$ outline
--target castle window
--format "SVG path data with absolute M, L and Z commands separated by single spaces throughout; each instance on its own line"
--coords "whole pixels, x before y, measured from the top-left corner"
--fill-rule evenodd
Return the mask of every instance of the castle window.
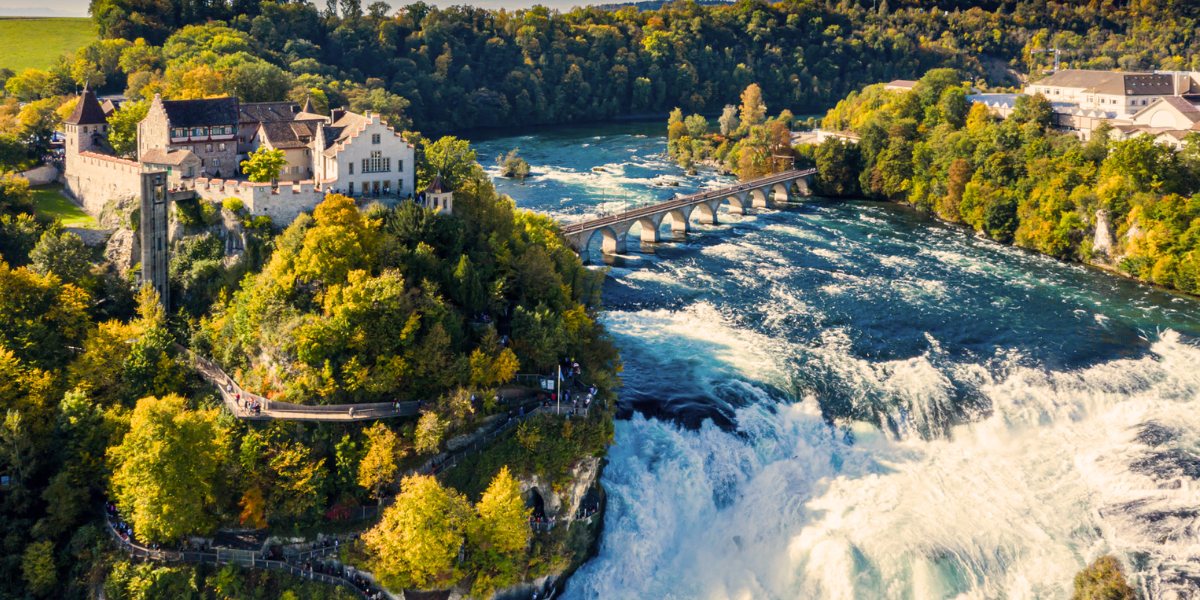
M 88 128 L 89 127 L 85 126 L 83 128 L 83 133 L 88 133 Z
M 354 173 L 354 164 L 355 163 L 352 162 L 348 163 L 348 174 L 353 175 Z
M 220 167 L 220 159 L 218 158 L 214 158 L 214 166 L 216 167 Z
M 372 144 L 380 144 L 380 134 L 372 134 Z
M 213 150 L 213 146 L 210 142 L 209 144 L 206 144 L 206 148 L 205 151 L 211 153 Z
M 224 152 L 226 149 L 226 144 L 224 143 L 220 143 L 219 146 L 219 151 L 220 151 Z
M 401 172 L 403 172 L 404 168 L 403 167 L 403 160 L 398 160 L 397 163 L 397 170 Z
M 370 158 L 366 158 L 362 159 L 362 173 L 386 172 L 390 171 L 390 158 L 382 156 L 380 151 L 373 151 Z

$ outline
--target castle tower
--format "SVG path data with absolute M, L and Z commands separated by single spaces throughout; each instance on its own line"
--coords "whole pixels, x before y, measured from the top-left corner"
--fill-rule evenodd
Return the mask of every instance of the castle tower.
M 65 139 L 65 163 L 67 187 L 69 191 L 77 196 L 78 184 L 77 177 L 79 160 L 79 153 L 102 147 L 107 137 L 107 121 L 102 107 L 93 91 L 86 84 L 83 92 L 70 116 L 64 121 Z
M 453 198 L 452 199 L 453 192 L 438 173 L 422 193 L 425 200 L 425 207 L 435 209 L 440 214 L 452 214 Z

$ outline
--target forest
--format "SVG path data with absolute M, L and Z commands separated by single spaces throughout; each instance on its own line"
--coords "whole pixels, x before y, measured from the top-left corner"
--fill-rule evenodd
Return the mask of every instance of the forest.
M 331 0 L 322 6 L 301 2 L 154 0 L 94 0 L 90 10 L 104 38 L 62 58 L 48 70 L 0 71 L 0 81 L 9 96 L 31 104 L 21 108 L 14 101 L 0 109 L 0 162 L 40 155 L 25 152 L 15 140 L 39 137 L 55 125 L 55 108 L 85 83 L 138 101 L 160 93 L 166 98 L 191 98 L 230 94 L 246 102 L 313 99 L 319 110 L 340 106 L 383 113 L 393 124 L 430 133 L 457 129 L 598 120 L 621 115 L 660 115 L 674 108 L 715 117 L 751 83 L 759 84 L 766 104 L 799 115 L 819 113 L 868 84 L 921 74 L 936 66 L 954 68 L 977 85 L 1016 85 L 1016 73 L 1039 73 L 1053 58 L 1029 51 L 1054 47 L 1064 50 L 1065 67 L 1200 69 L 1193 22 L 1199 9 L 1194 4 L 1153 0 L 1141 2 L 1047 2 L 933 3 L 861 0 L 768 2 L 746 1 L 721 7 L 680 2 L 655 10 L 582 8 L 562 13 L 541 7 L 509 12 L 458 6 L 440 8 L 420 2 L 397 8 L 380 1 L 363 7 L 361 0 Z
M 818 189 L 825 195 L 879 198 L 909 203 L 950 222 L 965 224 L 994 240 L 1033 250 L 1058 258 L 1096 264 L 1145 281 L 1194 294 L 1200 291 L 1200 133 L 1188 133 L 1186 146 L 1178 152 L 1144 135 L 1119 141 L 1110 125 L 1098 128 L 1086 143 L 1071 133 L 1052 130 L 1050 101 L 1041 96 L 1019 96 L 1013 115 L 1002 121 L 981 104 L 968 104 L 959 74 L 947 68 L 929 71 L 912 91 L 897 93 L 877 84 L 847 97 L 824 117 L 825 128 L 854 131 L 862 137 L 858 144 L 836 139 L 803 150 L 803 159 L 819 167 Z

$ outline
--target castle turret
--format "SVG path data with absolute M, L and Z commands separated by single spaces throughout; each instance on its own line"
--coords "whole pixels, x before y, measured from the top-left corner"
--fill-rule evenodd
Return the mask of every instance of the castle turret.
M 439 214 L 452 214 L 453 198 L 452 199 L 453 192 L 445 182 L 439 173 L 422 192 L 425 200 L 425 207 L 437 210 Z
M 68 191 L 77 196 L 78 183 L 73 176 L 79 172 L 79 153 L 95 149 L 102 149 L 106 141 L 108 124 L 104 111 L 95 94 L 86 84 L 83 93 L 79 98 L 73 111 L 63 124 L 65 136 L 65 156 L 66 182 Z

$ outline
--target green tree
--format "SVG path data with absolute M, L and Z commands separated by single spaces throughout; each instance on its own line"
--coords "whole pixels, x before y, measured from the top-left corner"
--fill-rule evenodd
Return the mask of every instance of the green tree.
M 836 196 L 849 196 L 858 193 L 858 175 L 861 159 L 858 145 L 836 138 L 829 138 L 816 147 L 815 160 L 819 175 L 818 187 L 821 193 Z
M 162 398 L 149 397 L 139 400 L 130 420 L 130 429 L 120 444 L 109 450 L 109 458 L 113 467 L 112 491 L 118 505 L 141 539 L 162 542 L 174 540 L 191 533 L 203 532 L 215 522 L 208 509 L 215 501 L 216 481 L 223 451 L 220 433 L 216 424 L 216 413 L 212 411 L 189 411 L 183 398 L 170 394 Z
M 428 410 L 419 418 L 415 438 L 415 447 L 418 453 L 426 454 L 437 452 L 440 447 L 441 442 L 446 430 L 446 424 L 439 416 L 436 411 Z
M 92 268 L 90 260 L 90 251 L 79 236 L 70 232 L 55 233 L 54 231 L 46 231 L 30 254 L 31 269 L 41 275 L 55 274 L 65 283 L 87 288 Z
M 426 589 L 448 585 L 458 579 L 457 555 L 471 521 L 470 509 L 465 498 L 455 491 L 443 488 L 433 476 L 412 475 L 403 480 L 401 492 L 394 503 L 386 510 L 380 523 L 362 537 L 371 557 L 369 564 L 372 571 L 391 589 L 409 588 Z
M 132 156 L 137 151 L 137 125 L 146 118 L 150 105 L 148 100 L 124 102 L 120 108 L 108 117 L 109 128 L 108 139 L 115 153 L 124 156 Z
M 33 194 L 29 187 L 29 181 L 12 173 L 2 173 L 0 177 L 0 215 L 11 215 L 23 213 L 32 213 L 34 205 L 33 200 Z
M 65 365 L 70 352 L 67 346 L 75 346 L 85 336 L 88 320 L 86 311 L 90 303 L 87 294 L 75 286 L 63 283 L 60 278 L 52 274 L 42 275 L 26 268 L 10 269 L 6 263 L 0 262 L 0 346 L 11 350 L 21 362 L 31 366 L 50 368 Z
M 470 148 L 469 142 L 450 136 L 445 136 L 426 146 L 424 154 L 424 162 L 418 164 L 418 173 L 422 186 L 427 184 L 439 173 L 450 189 L 458 189 L 470 174 L 476 160 L 476 152 Z
M 687 128 L 688 135 L 694 139 L 701 139 L 707 132 L 709 124 L 706 118 L 699 114 L 695 114 L 686 118 L 684 122 Z
M 252 182 L 272 182 L 278 179 L 282 168 L 288 164 L 285 152 L 281 149 L 269 149 L 265 146 L 260 146 L 258 150 L 250 154 L 248 160 L 242 161 L 241 166 L 244 172 Z

